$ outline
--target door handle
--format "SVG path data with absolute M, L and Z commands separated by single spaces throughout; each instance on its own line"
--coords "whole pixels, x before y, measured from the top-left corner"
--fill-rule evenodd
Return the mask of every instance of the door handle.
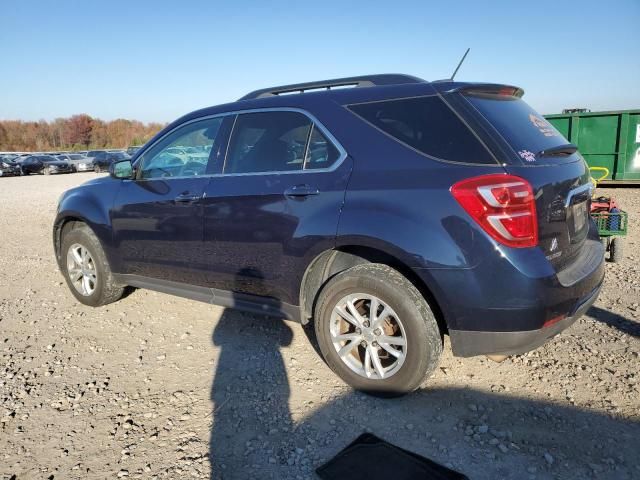
M 189 203 L 194 202 L 200 199 L 202 197 L 201 196 L 197 194 L 193 194 L 188 192 L 184 192 L 175 197 L 174 201 L 178 203 Z
M 320 193 L 317 188 L 306 184 L 302 184 L 300 185 L 296 185 L 289 188 L 285 190 L 284 194 L 288 197 L 304 197 L 313 195 L 317 195 Z

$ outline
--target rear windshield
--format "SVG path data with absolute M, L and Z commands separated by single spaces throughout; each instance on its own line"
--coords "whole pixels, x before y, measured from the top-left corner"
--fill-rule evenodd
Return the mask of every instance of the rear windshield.
M 390 100 L 361 104 L 351 105 L 349 109 L 376 127 L 402 143 L 426 155 L 453 162 L 488 164 L 495 164 L 496 162 L 483 145 L 451 109 L 437 95 L 413 98 Z
M 529 154 L 537 155 L 541 151 L 569 143 L 545 118 L 534 110 L 525 102 L 519 98 L 508 96 L 478 96 L 466 95 L 468 100 L 496 129 L 519 155 L 526 161 L 535 161 Z

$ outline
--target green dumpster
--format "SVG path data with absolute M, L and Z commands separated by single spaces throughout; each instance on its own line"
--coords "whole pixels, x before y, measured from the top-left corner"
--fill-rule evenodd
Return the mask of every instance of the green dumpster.
M 581 111 L 569 113 L 545 115 L 546 119 L 572 143 L 577 145 L 589 166 L 606 167 L 610 173 L 606 180 L 612 183 L 640 183 L 640 110 L 623 110 L 619 111 L 589 112 Z

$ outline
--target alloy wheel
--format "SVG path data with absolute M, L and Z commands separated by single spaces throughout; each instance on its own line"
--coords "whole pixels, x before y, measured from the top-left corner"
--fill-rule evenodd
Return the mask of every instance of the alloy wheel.
M 332 312 L 330 327 L 331 340 L 335 349 L 343 363 L 356 373 L 364 378 L 378 380 L 387 379 L 398 372 L 406 359 L 407 351 L 407 340 L 404 327 L 400 319 L 391 307 L 376 296 L 365 294 L 358 293 L 348 295 L 338 302 Z
M 97 272 L 94 260 L 87 248 L 80 244 L 76 243 L 70 246 L 67 255 L 67 270 L 69 278 L 75 289 L 83 296 L 89 296 L 93 294 L 97 285 Z

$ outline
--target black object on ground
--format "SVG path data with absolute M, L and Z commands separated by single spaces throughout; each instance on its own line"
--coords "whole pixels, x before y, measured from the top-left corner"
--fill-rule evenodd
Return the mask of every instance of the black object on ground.
M 365 433 L 360 436 L 328 462 L 316 469 L 316 473 L 323 480 L 373 480 L 393 478 L 397 480 L 469 480 L 467 476 L 438 464 L 433 461 L 416 454 L 393 445 L 369 433 Z

